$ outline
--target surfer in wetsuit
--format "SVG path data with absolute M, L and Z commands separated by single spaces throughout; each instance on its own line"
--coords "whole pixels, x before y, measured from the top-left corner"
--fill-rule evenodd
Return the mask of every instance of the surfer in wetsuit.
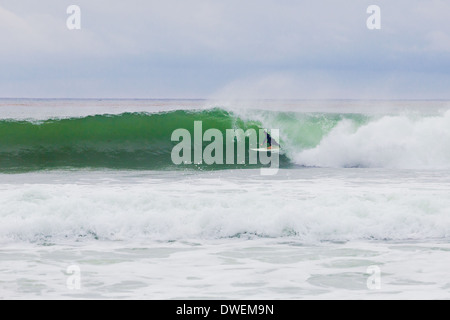
M 269 133 L 265 130 L 266 137 L 262 144 L 261 143 L 261 147 L 267 140 L 267 145 L 268 145 L 267 149 L 271 149 L 272 147 L 272 145 L 277 146 L 279 147 L 280 145 L 273 139 L 272 138 Z

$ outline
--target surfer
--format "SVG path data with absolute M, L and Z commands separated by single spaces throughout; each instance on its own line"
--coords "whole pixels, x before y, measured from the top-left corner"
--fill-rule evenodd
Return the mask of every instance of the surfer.
M 264 131 L 264 132 L 266 136 L 265 140 L 261 143 L 261 147 L 267 140 L 267 145 L 268 145 L 267 149 L 271 149 L 272 147 L 272 145 L 279 147 L 281 146 L 273 139 L 272 138 L 269 133 L 265 130 Z

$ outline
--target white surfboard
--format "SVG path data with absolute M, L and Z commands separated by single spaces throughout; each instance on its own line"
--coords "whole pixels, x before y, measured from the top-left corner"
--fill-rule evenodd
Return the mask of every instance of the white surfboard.
M 253 148 L 250 150 L 258 152 L 271 152 L 276 153 L 280 152 L 280 148 L 270 148 L 272 149 L 264 148 Z

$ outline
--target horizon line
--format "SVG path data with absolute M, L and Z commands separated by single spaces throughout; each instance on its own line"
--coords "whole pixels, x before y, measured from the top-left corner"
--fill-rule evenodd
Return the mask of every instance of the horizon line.
M 226 100 L 233 101 L 450 101 L 450 98 L 378 98 L 307 98 L 231 98 L 227 99 L 223 98 L 123 98 L 87 97 L 82 98 L 66 97 L 63 98 L 59 97 L 0 97 L 0 100 L 80 100 L 91 101 L 95 100 L 100 101 L 121 101 L 125 100 L 148 101 L 222 101 Z

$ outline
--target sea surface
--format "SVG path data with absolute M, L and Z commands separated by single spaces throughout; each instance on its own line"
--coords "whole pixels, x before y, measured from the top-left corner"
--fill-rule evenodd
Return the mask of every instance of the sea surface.
M 0 299 L 450 299 L 450 101 L 268 101 L 148 100 L 107 100 L 1 99 L 0 104 Z M 227 129 L 260 130 L 279 129 L 279 170 L 274 175 L 262 175 L 263 164 L 238 163 L 228 164 L 185 163 L 177 166 L 172 160 L 172 151 L 179 141 L 171 141 L 175 129 L 185 129 L 194 136 L 194 121 L 202 121 L 204 131 L 216 128 L 225 138 Z M 246 144 L 245 154 L 253 153 Z M 203 141 L 202 149 L 212 142 Z

